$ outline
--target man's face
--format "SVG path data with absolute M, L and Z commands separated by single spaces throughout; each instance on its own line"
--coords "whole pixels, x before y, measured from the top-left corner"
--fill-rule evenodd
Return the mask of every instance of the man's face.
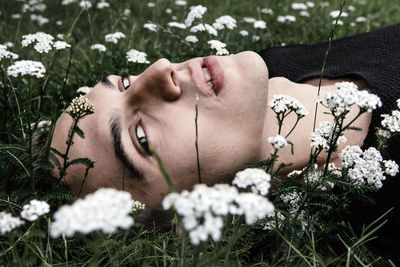
M 127 79 L 112 75 L 98 83 L 86 96 L 94 106 L 95 113 L 84 118 L 78 124 L 85 134 L 85 140 L 76 135 L 68 159 L 83 157 L 96 161 L 84 183 L 81 194 L 92 192 L 101 187 L 111 187 L 131 192 L 133 199 L 141 201 L 149 207 L 156 207 L 168 192 L 168 185 L 160 169 L 155 156 L 148 152 L 147 148 L 152 148 L 158 153 L 177 190 L 189 189 L 199 181 L 195 143 L 196 138 L 195 117 L 196 93 L 198 97 L 198 143 L 202 182 L 209 184 L 230 181 L 238 170 L 243 169 L 243 163 L 259 160 L 262 156 L 261 147 L 267 101 L 268 71 L 262 58 L 252 52 L 244 52 L 235 55 L 220 57 L 195 58 L 182 63 L 175 64 L 163 59 L 158 60 L 138 76 L 131 76 Z M 69 115 L 64 113 L 57 121 L 52 146 L 64 153 L 66 148 L 65 141 L 72 121 Z M 80 190 L 85 170 L 82 165 L 73 165 L 67 171 L 65 182 L 76 195 Z M 213 89 L 207 82 L 209 75 L 204 73 L 205 66 L 211 74 Z M 130 86 L 125 89 L 124 84 Z

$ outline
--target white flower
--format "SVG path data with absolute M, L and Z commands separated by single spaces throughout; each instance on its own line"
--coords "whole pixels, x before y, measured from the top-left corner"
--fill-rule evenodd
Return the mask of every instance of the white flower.
M 0 214 L 0 235 L 4 235 L 5 233 L 9 232 L 23 224 L 24 224 L 24 221 L 17 217 L 13 217 L 11 214 L 1 211 Z
M 85 94 L 89 93 L 92 89 L 91 87 L 85 86 L 83 87 L 81 87 L 77 89 L 77 93 Z
M 30 17 L 31 21 L 35 21 L 41 26 L 47 23 L 49 23 L 49 19 L 45 17 L 44 17 L 41 15 L 31 14 Z
M 56 50 L 60 50 L 71 47 L 71 45 L 70 45 L 64 41 L 55 41 L 53 45 Z
M 362 22 L 366 22 L 367 20 L 365 17 L 361 16 L 358 17 L 354 20 L 359 23 Z
M 273 10 L 272 9 L 264 8 L 259 11 L 264 14 L 268 14 L 272 15 L 273 14 Z
M 198 18 L 202 18 L 205 13 L 207 10 L 207 8 L 201 5 L 196 5 L 198 6 L 192 6 L 190 7 L 190 11 L 188 14 L 187 18 L 185 19 L 185 23 L 187 27 L 191 26 L 194 20 L 194 19 Z
M 282 23 L 289 22 L 294 22 L 296 21 L 296 17 L 292 15 L 288 15 L 284 16 L 279 16 L 277 17 L 277 21 Z
M 244 170 L 239 172 L 238 172 L 232 182 L 232 184 L 237 186 L 239 188 L 245 189 L 248 187 L 250 187 L 253 193 L 263 195 L 261 196 L 266 196 L 270 187 L 271 176 L 263 170 L 256 168 L 248 168 Z
M 260 36 L 258 35 L 253 35 L 252 37 L 252 41 L 255 42 L 256 42 L 260 40 Z
M 291 178 L 299 175 L 303 172 L 301 170 L 294 170 L 288 174 L 288 178 Z
M 105 233 L 114 233 L 118 228 L 127 229 L 133 224 L 133 219 L 129 214 L 132 212 L 133 204 L 130 193 L 116 190 L 111 188 L 101 188 L 94 193 L 88 195 L 83 199 L 78 199 L 71 205 L 63 205 L 54 215 L 54 220 L 50 226 L 50 234 L 54 239 L 64 233 L 67 236 L 73 236 L 77 231 L 83 234 L 87 234 L 94 231 L 101 231 Z
M 148 64 L 151 62 L 147 60 L 147 54 L 144 52 L 139 51 L 134 49 L 130 49 L 126 54 L 126 57 L 128 62 L 132 62 L 139 63 Z
M 148 1 L 147 6 L 152 8 L 156 6 L 157 5 L 153 2 L 149 2 Z
M 355 104 L 359 106 L 360 109 L 370 112 L 371 111 L 382 105 L 381 101 L 377 95 L 371 94 L 364 90 L 359 91 L 357 85 L 352 82 L 342 82 L 338 83 L 335 83 L 337 90 L 326 93 L 324 97 L 324 100 L 328 109 L 336 116 L 344 115 L 350 110 L 351 106 Z
M 208 24 L 199 24 L 192 27 L 191 26 L 190 32 L 193 32 L 206 31 L 210 34 L 217 36 L 218 34 L 217 30 L 212 26 Z
M 400 132 L 400 111 L 398 110 L 393 110 L 391 114 L 391 115 L 386 114 L 382 114 L 381 117 L 383 117 L 383 121 L 382 119 L 381 124 L 384 128 L 392 133 L 395 133 Z
M 186 42 L 196 43 L 198 42 L 198 38 L 197 37 L 193 35 L 188 35 L 190 36 L 186 36 L 185 39 Z
M 226 44 L 218 40 L 209 40 L 208 43 L 210 45 L 211 49 L 213 49 L 217 50 L 217 55 L 228 55 L 229 53 L 229 51 L 225 48 L 226 46 Z
M 98 50 L 100 52 L 104 52 L 106 51 L 106 47 L 102 44 L 95 44 L 91 46 L 91 49 L 94 50 Z
M 97 4 L 97 8 L 100 9 L 109 8 L 110 6 L 111 5 L 107 2 L 103 1 L 102 2 L 98 2 Z
M 105 41 L 107 42 L 111 42 L 115 44 L 117 44 L 120 38 L 121 39 L 127 37 L 121 32 L 114 32 L 116 33 L 112 33 L 105 35 Z
M 350 5 L 347 7 L 349 11 L 354 12 L 356 9 L 354 6 Z
M 140 211 L 145 209 L 145 204 L 140 202 L 141 201 L 132 200 L 132 212 Z
M 257 20 L 255 18 L 249 17 L 243 17 L 243 21 L 245 22 L 255 24 L 253 23 Z
M 69 111 L 72 116 L 75 116 L 79 117 L 90 114 L 94 113 L 94 106 L 89 102 L 87 98 L 83 96 L 78 96 L 80 97 L 76 97 L 71 101 L 70 106 L 70 111 Z
M 329 150 L 329 145 L 331 141 L 332 135 L 334 128 L 334 124 L 329 121 L 325 121 L 320 123 L 318 128 L 311 134 L 311 146 L 312 148 Z
M 50 212 L 50 207 L 47 202 L 34 199 L 30 201 L 30 203 L 23 206 L 23 209 L 20 214 L 22 218 L 31 221 L 35 221 L 39 217 Z
M 14 47 L 14 44 L 12 42 L 8 41 L 9 42 L 6 42 L 2 45 L 8 47 L 9 48 Z
M 303 117 L 309 114 L 308 113 L 308 112 L 302 103 L 298 100 L 290 96 L 286 95 L 274 95 L 272 99 L 270 100 L 269 105 L 272 110 L 277 114 L 284 113 L 288 111 L 294 111 L 299 117 Z
M 175 5 L 182 6 L 183 6 L 187 4 L 187 1 L 183 0 L 176 0 L 175 3 Z
M 168 8 L 164 11 L 168 14 L 172 14 L 172 9 Z
M 382 162 L 384 162 L 385 172 L 387 174 L 391 176 L 395 176 L 399 171 L 399 166 L 392 160 L 386 160 Z
M 309 1 L 306 3 L 308 7 L 313 8 L 315 6 L 314 2 Z
M 228 15 L 224 15 L 216 19 L 213 25 L 214 28 L 218 30 L 225 29 L 223 28 L 232 29 L 236 28 L 237 24 L 236 26 L 237 20 L 232 17 Z
M 75 3 L 77 1 L 75 0 L 62 0 L 61 3 L 63 5 L 68 5 L 72 3 Z
M 380 136 L 386 138 L 390 138 L 391 136 L 391 135 L 390 131 L 386 130 L 379 129 L 378 134 Z
M 263 230 L 272 230 L 276 228 L 279 228 L 282 224 L 281 222 L 285 220 L 287 218 L 279 211 L 275 210 L 274 212 L 271 212 L 267 214 L 265 222 L 263 222 Z
M 49 34 L 47 34 L 42 32 L 38 32 L 34 34 L 30 34 L 22 36 L 22 41 L 21 43 L 23 47 L 25 47 L 33 43 L 35 43 L 34 48 L 37 52 L 42 53 L 48 53 L 52 48 L 54 37 Z
M 323 175 L 323 171 L 319 170 L 317 164 L 315 164 L 309 168 L 305 173 L 304 177 L 305 183 L 310 185 L 313 186 L 317 184 L 316 188 L 320 190 L 325 191 L 334 187 L 334 183 L 324 180 L 323 182 L 322 179 Z M 302 169 L 306 171 L 306 168 Z
M 291 8 L 295 10 L 304 10 L 308 9 L 308 6 L 306 4 L 302 3 L 292 3 Z
M 12 14 L 11 17 L 11 18 L 16 19 L 20 19 L 21 18 L 21 14 L 17 13 L 16 14 Z
M 266 22 L 261 20 L 256 20 L 253 25 L 255 29 L 266 29 Z
M 80 7 L 84 9 L 88 9 L 92 7 L 92 3 L 90 1 L 86 0 L 82 0 L 79 4 Z
M 185 24 L 183 23 L 173 22 L 169 22 L 168 25 L 170 27 L 174 27 L 182 29 L 186 29 L 187 28 Z
M 332 18 L 336 18 L 339 17 L 340 11 L 341 10 L 334 10 L 333 12 L 332 10 L 329 14 Z M 349 14 L 343 11 L 341 14 L 341 17 L 347 17 L 348 15 Z
M 302 10 L 299 14 L 300 14 L 300 16 L 306 17 L 310 17 L 310 13 L 307 11 L 306 10 Z
M 242 30 L 238 33 L 242 36 L 248 36 L 249 34 L 249 32 L 245 30 Z
M 143 28 L 145 28 L 151 31 L 152 31 L 156 32 L 158 28 L 158 26 L 156 24 L 152 23 L 145 23 L 143 26 Z
M 283 136 L 279 135 L 271 137 L 270 138 L 269 136 L 268 141 L 274 148 L 275 149 L 279 150 L 280 149 L 287 146 L 288 144 L 287 140 Z
M 375 148 L 371 147 L 363 152 L 359 146 L 347 146 L 339 155 L 343 168 L 347 168 L 348 175 L 354 184 L 361 185 L 369 184 L 373 186 L 378 189 L 383 186 L 382 181 L 386 179 L 384 172 L 390 175 L 395 175 L 398 171 L 398 167 L 396 163 L 392 161 L 383 161 L 382 157 L 379 151 Z
M 203 184 L 199 184 L 194 187 L 193 191 L 189 192 L 185 190 L 180 193 L 172 193 L 166 196 L 162 203 L 164 209 L 174 208 L 176 212 L 182 219 L 183 228 L 189 232 L 189 236 L 192 244 L 197 245 L 201 242 L 206 241 L 210 236 L 215 242 L 220 239 L 223 226 L 223 217 L 229 214 L 238 215 L 244 215 L 247 224 L 252 224 L 258 219 L 263 218 L 268 213 L 274 210 L 273 204 L 267 199 L 258 195 L 250 193 L 239 193 L 236 188 L 225 184 L 217 184 L 212 187 Z
M 300 195 L 296 192 L 290 192 L 292 193 L 287 193 L 280 196 L 281 201 L 286 204 L 288 204 L 293 207 L 297 209 L 299 205 L 300 197 Z
M 4 45 L 0 45 L 0 61 L 4 58 L 8 58 L 17 59 L 19 56 L 16 54 L 9 51 L 8 50 L 7 46 Z
M 17 61 L 12 65 L 7 68 L 7 72 L 9 76 L 18 77 L 19 75 L 23 76 L 30 75 L 28 76 L 33 76 L 38 78 L 42 78 L 45 74 L 46 70 L 44 66 L 41 62 L 28 60 L 20 60 L 22 61 Z

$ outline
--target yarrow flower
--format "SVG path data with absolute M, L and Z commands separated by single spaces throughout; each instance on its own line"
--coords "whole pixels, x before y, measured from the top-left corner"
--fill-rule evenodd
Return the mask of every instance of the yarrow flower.
M 238 215 L 244 215 L 247 224 L 253 224 L 257 219 L 261 219 L 274 210 L 273 204 L 267 199 L 259 195 L 251 193 L 239 193 L 237 188 L 224 184 L 217 184 L 212 187 L 202 184 L 197 184 L 191 192 L 185 190 L 181 193 L 172 193 L 166 196 L 162 203 L 164 210 L 174 208 L 177 214 L 182 217 L 183 228 L 189 232 L 189 236 L 192 244 L 197 245 L 201 242 L 207 240 L 210 236 L 215 242 L 220 239 L 223 226 L 223 218 L 229 214 Z
M 198 42 L 198 38 L 196 36 L 192 35 L 189 35 L 185 37 L 185 41 L 187 42 L 196 43 Z
M 94 50 L 98 50 L 100 52 L 104 52 L 106 51 L 106 47 L 102 44 L 95 44 L 91 46 L 91 49 Z
M 339 83 L 335 83 L 337 90 L 328 92 L 324 97 L 324 100 L 328 109 L 336 116 L 344 115 L 350 110 L 351 106 L 355 104 L 358 105 L 361 110 L 370 112 L 371 111 L 382 105 L 381 101 L 379 97 L 366 91 L 359 91 L 357 85 L 352 82 L 341 82 Z
M 87 98 L 83 96 L 78 96 L 80 97 L 76 97 L 71 101 L 69 113 L 71 114 L 71 116 L 75 118 L 76 117 L 80 118 L 87 115 L 94 113 L 94 106 L 89 102 Z
M 0 234 L 3 235 L 8 232 L 9 232 L 23 224 L 24 224 L 24 221 L 17 217 L 15 217 L 8 213 L 2 211 L 1 213 L 0 211 Z
M 71 45 L 70 45 L 64 41 L 55 41 L 53 45 L 56 50 L 60 50 L 65 49 L 71 47 Z
M 217 50 L 217 55 L 228 55 L 229 53 L 229 51 L 225 48 L 226 46 L 226 44 L 218 40 L 209 40 L 208 43 L 210 45 L 211 49 L 213 49 Z
M 20 60 L 22 61 L 17 61 L 12 65 L 7 68 L 7 72 L 9 76 L 18 77 L 19 75 L 24 76 L 28 75 L 40 78 L 44 77 L 46 70 L 44 66 L 41 62 L 28 60 Z
M 130 49 L 126 54 L 126 57 L 128 62 L 132 62 L 139 63 L 148 64 L 151 62 L 147 60 L 147 54 L 144 52 L 139 51 L 134 49 Z
M 169 22 L 168 25 L 170 27 L 174 27 L 182 29 L 186 29 L 187 27 L 184 23 L 180 23 L 176 22 L 172 21 L 174 22 Z
M 23 47 L 25 47 L 33 43 L 35 43 L 34 48 L 37 52 L 42 53 L 48 53 L 52 48 L 54 38 L 52 35 L 44 33 L 45 32 L 38 32 L 34 34 L 30 34 L 22 36 L 22 41 L 21 43 Z
M 199 24 L 192 27 L 191 26 L 190 32 L 197 32 L 206 31 L 210 34 L 216 36 L 218 36 L 218 33 L 216 29 L 212 26 L 208 24 Z
M 0 45 L 0 61 L 4 58 L 8 58 L 17 59 L 19 56 L 16 54 L 9 51 L 8 52 L 8 47 L 5 45 Z
M 224 15 L 216 19 L 214 23 L 213 22 L 213 27 L 217 30 L 221 30 L 225 28 L 232 30 L 233 29 L 237 27 L 237 20 L 232 17 L 228 15 Z
M 156 32 L 158 28 L 158 26 L 156 24 L 152 23 L 145 23 L 143 26 L 143 28 L 145 28 L 151 31 L 152 31 Z
M 273 136 L 268 138 L 268 141 L 274 148 L 275 149 L 279 150 L 280 149 L 287 146 L 288 144 L 287 140 L 283 136 L 279 135 L 275 136 Z
M 304 177 L 305 183 L 311 185 L 309 186 L 313 186 L 317 185 L 316 188 L 320 190 L 325 191 L 334 187 L 334 184 L 331 182 L 326 180 L 322 180 L 323 175 L 323 171 L 319 169 L 317 164 L 313 164 L 307 171 L 306 168 L 303 169 L 304 173 Z
M 94 193 L 88 195 L 83 199 L 78 199 L 71 205 L 62 206 L 54 215 L 54 220 L 50 226 L 50 234 L 54 239 L 63 234 L 67 236 L 72 236 L 78 232 L 83 234 L 87 234 L 94 231 L 101 231 L 105 233 L 111 233 L 116 232 L 118 228 L 127 229 L 133 224 L 133 219 L 130 215 L 133 209 L 134 202 L 133 202 L 129 193 L 110 188 L 101 188 Z
M 359 146 L 348 146 L 343 149 L 339 155 L 343 168 L 345 168 L 350 179 L 357 185 L 371 185 L 378 189 L 382 187 L 383 183 L 381 182 L 387 178 L 383 174 L 385 173 L 389 175 L 394 176 L 399 172 L 398 165 L 394 161 L 390 160 L 383 160 L 383 159 L 380 153 L 376 148 L 372 147 L 369 148 L 363 152 Z
M 232 184 L 237 186 L 239 188 L 245 189 L 249 187 L 253 193 L 258 194 L 265 196 L 267 195 L 270 187 L 271 176 L 263 170 L 256 168 L 248 168 L 244 170 L 239 172 L 238 172 L 232 182 Z
M 335 11 L 331 11 L 329 14 L 332 18 L 336 18 L 340 16 L 339 15 L 342 17 L 348 17 L 348 13 L 347 13 L 343 11 L 340 15 L 340 10 L 333 10 Z
M 112 33 L 105 35 L 105 40 L 106 42 L 110 42 L 116 44 L 118 43 L 119 39 L 125 38 L 127 36 L 121 32 L 114 32 L 116 33 Z
M 194 19 L 198 18 L 202 18 L 205 13 L 207 10 L 207 8 L 201 5 L 196 5 L 198 6 L 191 6 L 190 8 L 190 12 L 189 12 L 185 21 L 186 26 L 191 26 L 194 20 Z
M 302 3 L 292 3 L 291 8 L 295 10 L 304 10 L 308 9 L 308 6 L 306 4 Z
M 267 25 L 265 21 L 259 20 L 258 20 L 254 22 L 253 27 L 256 29 L 266 29 L 266 25 Z
M 331 141 L 332 135 L 334 128 L 334 124 L 329 121 L 325 121 L 320 123 L 318 128 L 311 134 L 311 146 L 312 148 L 329 150 L 329 145 Z
M 272 99 L 270 100 L 269 105 L 271 109 L 273 109 L 274 112 L 278 114 L 284 113 L 288 111 L 294 111 L 299 117 L 303 117 L 307 115 L 308 115 L 308 113 L 306 109 L 302 103 L 298 100 L 290 96 L 286 95 L 274 95 Z
M 386 130 L 386 133 L 383 135 L 387 135 L 390 137 L 391 134 L 400 132 L 400 111 L 398 110 L 393 110 L 391 114 L 391 115 L 386 114 L 382 114 L 381 117 L 383 117 L 383 120 L 381 122 L 382 127 Z
M 296 22 L 296 17 L 292 15 L 287 15 L 285 16 L 279 16 L 277 17 L 277 21 L 282 23 L 289 22 Z
M 297 209 L 299 205 L 300 200 L 300 196 L 299 193 L 295 192 L 291 192 L 291 193 L 282 194 L 280 197 L 280 200 L 284 203 L 289 205 Z
M 48 203 L 44 201 L 41 201 L 34 199 L 30 201 L 30 203 L 23 206 L 23 210 L 21 211 L 20 216 L 24 219 L 31 221 L 35 221 L 36 220 L 41 216 L 50 212 L 50 207 Z

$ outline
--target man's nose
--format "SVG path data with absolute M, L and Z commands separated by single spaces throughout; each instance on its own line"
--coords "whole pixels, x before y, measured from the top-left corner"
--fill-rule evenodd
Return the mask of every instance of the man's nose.
M 155 97 L 165 101 L 174 101 L 178 100 L 182 93 L 181 88 L 175 84 L 174 79 L 176 79 L 174 72 L 173 64 L 169 60 L 165 59 L 160 59 L 154 63 L 143 72 L 134 83 L 133 89 L 132 93 L 136 95 L 137 98 Z

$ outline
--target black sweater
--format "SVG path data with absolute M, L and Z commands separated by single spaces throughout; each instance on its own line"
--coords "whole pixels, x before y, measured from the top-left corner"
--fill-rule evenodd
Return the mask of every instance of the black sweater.
M 355 76 L 364 79 L 373 93 L 379 96 L 383 104 L 381 108 L 373 111 L 372 118 L 368 133 L 363 145 L 362 149 L 377 145 L 375 133 L 382 119 L 380 114 L 390 114 L 392 110 L 397 108 L 396 100 L 400 98 L 400 24 L 391 26 L 367 33 L 339 39 L 332 41 L 327 59 L 326 66 L 323 76 L 327 78 L 346 78 L 346 76 Z M 381 255 L 385 255 L 400 263 L 400 249 L 398 249 L 400 238 L 400 174 L 395 177 L 387 177 L 382 188 L 374 195 L 378 202 L 376 207 L 366 207 L 357 202 L 353 206 L 350 220 L 356 225 L 368 224 L 392 207 L 396 207 L 389 216 L 390 220 L 379 234 L 379 238 L 375 245 Z M 294 82 L 300 83 L 306 80 L 320 76 L 325 55 L 329 42 L 309 45 L 296 45 L 266 49 L 259 52 L 268 67 L 270 77 L 285 77 Z M 388 146 L 382 154 L 384 158 L 395 160 L 400 166 L 400 137 L 394 137 L 389 141 Z

